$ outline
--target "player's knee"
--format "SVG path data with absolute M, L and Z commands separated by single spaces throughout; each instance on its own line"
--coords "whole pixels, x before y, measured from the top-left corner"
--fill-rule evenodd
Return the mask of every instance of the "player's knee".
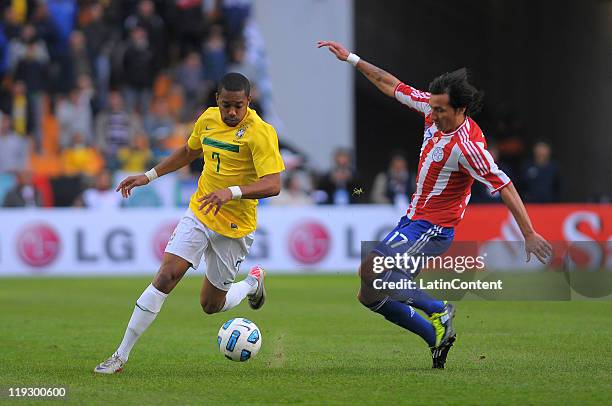
M 359 294 L 358 292 L 357 298 L 361 305 L 365 306 L 363 307 L 371 308 L 373 300 L 374 302 L 376 301 L 362 290 L 360 290 Z
M 153 285 L 159 290 L 165 293 L 169 293 L 176 285 L 180 279 L 180 274 L 179 270 L 175 270 L 170 266 L 166 266 L 161 268 L 154 278 Z
M 200 302 L 202 309 L 206 314 L 213 314 L 217 313 L 221 310 L 222 306 L 222 304 L 217 303 L 209 301 L 210 300 L 204 300 Z
M 370 254 L 361 263 L 358 271 L 359 275 L 362 280 L 368 280 L 372 279 L 377 275 L 373 272 L 374 264 L 374 255 Z

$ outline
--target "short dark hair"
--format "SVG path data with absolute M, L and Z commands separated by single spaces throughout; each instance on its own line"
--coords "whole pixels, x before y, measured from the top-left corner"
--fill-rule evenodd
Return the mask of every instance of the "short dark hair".
M 432 94 L 449 94 L 449 104 L 455 109 L 466 107 L 465 114 L 471 116 L 477 114 L 482 108 L 482 104 L 484 93 L 480 91 L 468 82 L 468 70 L 465 68 L 461 68 L 454 71 L 445 73 L 435 78 L 429 85 L 429 92 Z
M 251 96 L 250 95 L 250 83 L 248 79 L 243 75 L 239 73 L 235 72 L 231 72 L 224 75 L 220 81 L 218 85 L 218 93 L 220 94 L 223 89 L 230 91 L 244 91 L 247 97 Z

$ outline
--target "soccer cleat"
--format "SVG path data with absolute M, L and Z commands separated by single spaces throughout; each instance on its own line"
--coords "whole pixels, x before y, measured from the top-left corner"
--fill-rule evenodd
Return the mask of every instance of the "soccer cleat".
M 436 342 L 434 348 L 441 348 L 451 337 L 455 336 L 455 332 L 452 323 L 455 313 L 455 306 L 445 301 L 445 306 L 442 312 L 438 313 L 434 313 L 430 316 L 430 320 L 435 330 L 436 336 Z
M 123 369 L 123 367 L 127 361 L 122 360 L 116 352 L 109 358 L 105 361 L 98 365 L 94 370 L 95 373 L 106 374 L 111 374 L 121 372 Z
M 432 368 L 437 369 L 444 369 L 448 353 L 453 345 L 456 339 L 456 335 L 452 335 L 446 342 L 446 343 L 439 347 L 430 347 L 432 355 Z
M 248 275 L 253 277 L 257 279 L 258 283 L 257 289 L 252 295 L 248 295 L 248 299 L 249 305 L 252 309 L 258 309 L 262 307 L 265 301 L 266 297 L 266 293 L 264 284 L 265 272 L 260 266 L 255 266 L 249 271 Z

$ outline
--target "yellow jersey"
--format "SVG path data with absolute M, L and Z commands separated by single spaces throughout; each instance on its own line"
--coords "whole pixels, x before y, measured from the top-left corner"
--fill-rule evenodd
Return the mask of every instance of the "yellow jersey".
M 263 176 L 281 172 L 285 169 L 278 146 L 278 139 L 275 129 L 259 117 L 255 111 L 249 108 L 243 120 L 236 127 L 229 127 L 222 121 L 219 107 L 210 107 L 198 119 L 188 140 L 189 149 L 203 149 L 204 167 L 198 182 L 198 189 L 192 196 L 189 206 L 199 220 L 215 232 L 230 238 L 240 238 L 256 230 L 256 213 L 257 199 L 249 199 L 231 200 L 223 205 L 215 217 L 213 209 L 205 215 L 206 208 L 200 212 L 198 199 L 211 192 L 233 186 L 241 186 L 253 183 Z

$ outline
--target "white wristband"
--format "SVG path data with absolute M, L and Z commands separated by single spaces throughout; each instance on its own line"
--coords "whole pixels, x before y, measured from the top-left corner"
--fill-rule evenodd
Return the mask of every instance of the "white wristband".
M 357 66 L 357 64 L 361 58 L 357 55 L 353 53 L 349 53 L 349 54 L 346 60 L 348 63 L 355 67 Z
M 228 188 L 231 191 L 232 195 L 232 199 L 235 200 L 241 199 L 242 195 L 242 192 L 239 186 L 232 186 Z
M 159 177 L 158 176 L 158 175 L 155 169 L 156 168 L 153 168 L 146 172 L 145 171 L 145 176 L 149 179 L 149 183 Z

